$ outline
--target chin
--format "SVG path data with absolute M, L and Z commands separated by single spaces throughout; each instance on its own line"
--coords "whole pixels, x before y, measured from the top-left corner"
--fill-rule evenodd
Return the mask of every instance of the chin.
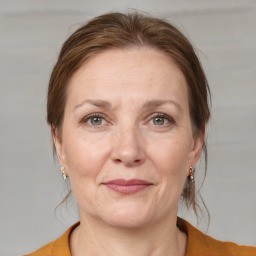
M 137 216 L 133 216 L 129 215 L 130 216 L 124 215 L 120 216 L 115 216 L 115 218 L 109 218 L 104 221 L 110 226 L 118 228 L 131 229 L 140 228 L 147 225 L 148 221 L 147 221 L 143 218 L 141 218 Z
M 144 226 L 148 224 L 152 221 L 152 216 L 149 215 L 147 210 L 143 206 L 143 210 L 141 206 L 140 207 L 133 205 L 124 206 L 126 207 L 121 207 L 113 209 L 113 208 L 108 210 L 111 210 L 104 213 L 101 217 L 104 222 L 111 226 L 121 228 L 139 228 Z

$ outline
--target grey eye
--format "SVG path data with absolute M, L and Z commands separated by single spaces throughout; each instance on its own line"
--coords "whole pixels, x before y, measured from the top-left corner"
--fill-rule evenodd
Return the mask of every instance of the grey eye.
M 90 120 L 91 124 L 94 125 L 101 125 L 102 123 L 102 118 L 100 117 L 92 117 Z
M 161 125 L 165 124 L 165 118 L 159 117 L 155 117 L 153 120 L 154 125 Z

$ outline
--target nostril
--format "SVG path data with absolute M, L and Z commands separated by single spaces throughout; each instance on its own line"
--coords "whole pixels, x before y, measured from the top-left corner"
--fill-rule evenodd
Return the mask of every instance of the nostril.
M 122 163 L 127 166 L 133 165 L 136 164 L 134 165 L 140 164 L 142 163 L 141 159 L 136 159 L 132 161 L 133 160 L 126 160 L 128 159 L 124 160 L 120 159 L 121 158 L 118 158 L 114 159 L 114 162 L 118 164 Z

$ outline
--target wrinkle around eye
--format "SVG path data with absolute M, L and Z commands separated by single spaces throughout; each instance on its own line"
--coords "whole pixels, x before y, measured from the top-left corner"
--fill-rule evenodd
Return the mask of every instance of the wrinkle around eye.
M 108 121 L 106 116 L 104 115 L 106 114 L 98 113 L 91 113 L 93 114 L 89 114 L 84 117 L 83 117 L 79 123 L 83 126 L 90 129 L 101 129 L 105 127 L 110 125 L 111 123 Z M 94 125 L 92 122 L 97 119 L 97 118 L 101 120 L 99 124 L 95 123 Z
M 157 128 L 160 128 L 169 127 L 176 124 L 176 122 L 173 117 L 169 115 L 164 113 L 158 112 L 159 113 L 154 113 L 150 115 L 148 121 L 149 119 L 148 123 Z M 163 124 L 159 123 L 159 124 L 153 122 L 158 118 L 163 120 Z

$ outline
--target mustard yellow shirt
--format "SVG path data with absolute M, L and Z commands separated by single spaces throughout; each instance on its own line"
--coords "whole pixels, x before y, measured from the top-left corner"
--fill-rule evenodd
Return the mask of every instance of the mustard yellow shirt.
M 178 217 L 177 226 L 187 234 L 187 246 L 185 256 L 256 256 L 256 247 L 248 246 L 240 246 L 234 243 L 230 242 L 224 242 L 216 240 L 204 234 L 200 231 L 184 220 Z M 71 256 L 69 245 L 69 237 L 72 231 L 75 227 L 79 225 L 79 222 L 69 228 L 63 235 L 54 241 L 49 243 L 32 253 L 24 256 Z

